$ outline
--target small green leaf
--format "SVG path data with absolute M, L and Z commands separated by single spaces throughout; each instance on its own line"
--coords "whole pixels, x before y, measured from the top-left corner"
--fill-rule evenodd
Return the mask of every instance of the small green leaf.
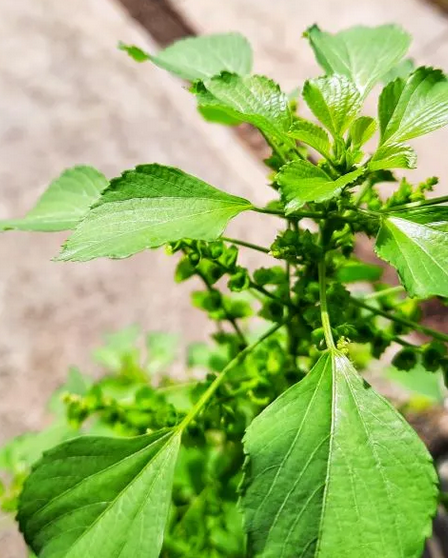
M 411 169 L 415 169 L 417 162 L 417 156 L 413 148 L 408 145 L 400 143 L 391 143 L 380 146 L 378 150 L 373 155 L 368 165 L 370 171 L 382 170 L 398 168 Z
M 120 41 L 118 45 L 119 49 L 125 52 L 135 61 L 141 63 L 150 60 L 151 56 L 140 48 L 134 45 L 128 45 Z
M 309 121 L 298 117 L 289 131 L 289 135 L 293 138 L 310 146 L 323 156 L 328 159 L 330 150 L 330 143 L 328 134 L 324 129 Z
M 331 133 L 335 138 L 341 136 L 351 124 L 356 117 L 361 107 L 361 97 L 359 92 L 354 85 L 348 78 L 339 75 L 335 75 L 330 77 L 326 77 L 309 80 L 305 82 L 302 94 L 304 99 L 315 116 Z
M 419 210 L 396 212 L 386 217 L 383 222 L 377 237 L 375 249 L 378 256 L 396 268 L 403 284 L 410 295 L 422 298 L 433 296 L 448 296 L 448 207 L 427 207 Z
M 363 381 L 345 356 L 337 351 L 323 355 L 305 379 L 285 392 L 256 418 L 248 428 L 245 438 L 245 450 L 248 455 L 242 499 L 252 556 L 294 558 L 335 558 L 335 549 L 342 549 L 345 558 L 359 558 L 361 548 L 363 558 L 420 558 L 423 548 L 423 542 L 431 533 L 431 518 L 437 507 L 437 477 L 427 450 L 417 435 L 394 408 Z
M 438 129 L 448 123 L 448 80 L 441 70 L 436 70 L 432 68 L 422 67 L 416 70 L 406 81 L 399 78 L 387 85 L 382 92 L 379 101 L 379 115 L 381 135 L 380 144 L 388 144 L 401 143 Z
M 287 134 L 292 122 L 292 117 L 287 97 L 276 83 L 266 77 L 257 75 L 245 77 L 241 77 L 234 74 L 225 74 L 221 76 L 212 78 L 196 85 L 193 90 L 197 97 L 199 105 L 209 110 L 213 108 L 233 119 L 251 124 L 261 130 L 264 134 L 281 142 L 290 141 Z
M 339 268 L 337 274 L 337 279 L 342 282 L 346 283 L 350 283 L 364 281 L 370 282 L 379 280 L 381 277 L 384 271 L 383 267 L 355 260 L 348 260 L 346 264 Z
M 120 177 L 112 180 L 110 186 L 68 239 L 58 260 L 65 261 L 84 261 L 99 257 L 124 258 L 143 250 L 156 247 L 185 238 L 210 241 L 219 237 L 230 219 L 253 206 L 248 201 L 218 190 L 202 181 L 177 169 L 156 164 L 138 166 L 135 170 L 127 171 Z
M 52 232 L 73 229 L 88 211 L 92 204 L 96 202 L 108 184 L 107 178 L 94 168 L 85 166 L 77 166 L 63 172 L 60 177 L 53 181 L 32 210 L 22 219 L 0 221 L 0 230 L 12 230 Z
M 238 33 L 219 34 L 185 38 L 178 41 L 161 51 L 155 56 L 149 56 L 152 62 L 158 66 L 188 81 L 203 80 L 220 74 L 224 72 L 228 72 L 243 76 L 250 74 L 252 67 L 252 50 L 246 38 Z
M 364 96 L 393 68 L 398 64 L 408 50 L 411 42 L 411 36 L 401 28 L 395 25 L 384 25 L 376 27 L 370 27 L 358 26 L 333 34 L 321 31 L 317 26 L 311 27 L 306 34 L 314 51 L 317 60 L 328 75 L 337 74 L 343 75 L 350 79 Z
M 357 179 L 365 172 L 364 168 L 357 169 L 334 180 L 322 169 L 308 161 L 300 160 L 296 160 L 282 167 L 276 176 L 275 180 L 280 186 L 287 203 L 286 208 L 286 213 L 288 214 L 298 210 L 306 203 L 311 201 L 320 202 L 330 199 L 340 193 L 343 188 Z
M 18 521 L 27 542 L 34 552 L 43 558 L 78 558 L 82 556 L 133 558 L 158 558 L 171 499 L 173 476 L 180 440 L 179 435 L 166 431 L 134 438 L 124 439 L 96 437 L 81 437 L 62 444 L 45 453 L 24 485 L 19 508 Z
M 350 138 L 355 149 L 359 148 L 367 142 L 374 134 L 377 128 L 377 123 L 373 118 L 366 116 L 361 116 L 355 120 L 352 124 L 350 128 Z

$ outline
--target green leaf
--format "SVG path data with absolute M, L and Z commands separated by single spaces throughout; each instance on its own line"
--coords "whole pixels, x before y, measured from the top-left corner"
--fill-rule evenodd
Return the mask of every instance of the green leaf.
M 351 124 L 356 117 L 361 107 L 362 100 L 359 92 L 353 83 L 348 80 L 345 76 L 335 75 L 330 77 L 324 77 L 306 81 L 304 85 L 302 94 L 304 99 L 315 116 L 330 132 L 335 138 L 341 136 Z
M 262 133 L 281 142 L 290 141 L 287 134 L 292 122 L 292 117 L 287 97 L 276 83 L 266 77 L 257 75 L 245 77 L 241 77 L 234 74 L 224 74 L 221 76 L 212 78 L 196 85 L 193 90 L 197 97 L 199 105 L 209 110 L 213 108 L 218 111 L 233 119 L 251 124 L 259 129 Z
M 442 387 L 443 383 L 441 380 L 440 373 L 430 373 L 418 362 L 415 367 L 408 371 L 399 370 L 392 366 L 386 370 L 386 377 L 393 382 L 405 387 L 411 393 L 422 397 L 426 399 L 432 404 L 443 405 L 445 398 Z
M 393 68 L 382 78 L 382 82 L 386 85 L 390 82 L 398 78 L 406 79 L 415 69 L 415 64 L 412 58 L 408 58 L 403 60 L 399 63 Z
M 355 260 L 348 260 L 342 267 L 338 269 L 337 276 L 338 280 L 345 283 L 350 283 L 362 281 L 366 281 L 370 282 L 379 280 L 381 277 L 384 271 L 383 267 Z
M 105 176 L 95 169 L 87 166 L 77 166 L 63 172 L 60 177 L 53 181 L 32 210 L 22 219 L 0 221 L 0 230 L 12 230 L 52 232 L 73 229 L 88 211 L 92 204 L 96 202 L 103 191 L 108 185 L 108 181 Z
M 243 76 L 249 74 L 252 69 L 252 51 L 247 39 L 238 33 L 219 34 L 185 38 L 178 41 L 160 52 L 155 56 L 148 55 L 152 62 L 158 66 L 188 81 L 203 80 L 220 74 L 224 72 L 228 72 Z
M 156 247 L 185 238 L 210 241 L 219 237 L 230 219 L 253 206 L 247 200 L 222 192 L 200 180 L 177 169 L 156 164 L 138 166 L 135 170 L 127 171 L 120 177 L 112 180 L 110 186 L 67 241 L 58 260 L 63 261 L 84 261 L 99 257 L 124 258 L 143 250 Z
M 45 453 L 24 485 L 19 508 L 18 521 L 27 542 L 35 553 L 44 558 L 78 558 L 82 556 L 133 558 L 158 558 L 161 547 L 170 503 L 174 469 L 180 442 L 180 436 L 167 431 L 135 438 L 123 439 L 96 437 L 81 437 L 60 445 Z
M 310 146 L 323 156 L 328 159 L 330 150 L 330 143 L 328 134 L 324 129 L 311 122 L 301 118 L 297 118 L 289 131 L 289 135 L 293 138 Z
M 357 179 L 365 172 L 364 168 L 357 169 L 334 180 L 322 169 L 308 161 L 301 160 L 297 160 L 283 166 L 280 170 L 275 179 L 276 183 L 280 185 L 282 193 L 286 200 L 286 213 L 289 214 L 299 209 L 306 203 L 311 201 L 320 202 L 330 199 L 340 193 L 343 188 Z
M 417 160 L 417 156 L 413 148 L 408 145 L 400 143 L 390 143 L 379 147 L 379 148 L 372 157 L 368 165 L 370 171 L 382 170 L 398 168 L 411 169 L 416 168 Z
M 379 101 L 379 115 L 381 135 L 380 144 L 388 144 L 401 143 L 438 129 L 448 123 L 448 80 L 441 70 L 436 70 L 432 68 L 422 67 L 416 70 L 406 81 L 399 78 L 387 85 L 382 92 Z
M 366 143 L 374 134 L 377 128 L 377 123 L 373 118 L 366 116 L 361 116 L 355 120 L 352 124 L 350 128 L 350 138 L 355 149 L 360 147 Z
M 398 64 L 408 50 L 411 42 L 411 36 L 401 28 L 395 25 L 384 25 L 376 27 L 370 27 L 358 26 L 333 34 L 321 31 L 317 26 L 311 27 L 306 34 L 314 51 L 317 60 L 328 75 L 337 74 L 343 75 L 350 79 L 364 96 L 393 68 Z
M 419 210 L 395 212 L 384 218 L 376 240 L 375 250 L 378 255 L 397 269 L 402 283 L 410 295 L 422 298 L 433 296 L 448 296 L 448 207 L 426 207 Z
M 336 552 L 348 558 L 358 558 L 361 551 L 364 558 L 419 558 L 423 549 L 423 541 L 431 532 L 431 518 L 437 507 L 437 477 L 427 450 L 416 434 L 395 409 L 363 381 L 343 353 L 335 351 L 323 355 L 306 378 L 285 392 L 256 418 L 248 428 L 245 438 L 245 449 L 248 454 L 242 501 L 246 517 L 246 528 L 254 556 L 293 558 L 334 558 Z

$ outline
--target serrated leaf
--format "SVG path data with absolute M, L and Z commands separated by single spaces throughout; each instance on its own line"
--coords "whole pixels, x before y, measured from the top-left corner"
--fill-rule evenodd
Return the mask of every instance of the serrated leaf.
M 348 78 L 338 75 L 330 76 L 306 81 L 303 88 L 302 95 L 307 104 L 315 116 L 330 132 L 335 137 L 340 137 L 348 128 L 356 117 L 361 107 L 362 102 L 360 93 L 355 86 Z
M 286 213 L 289 214 L 301 208 L 305 203 L 313 201 L 320 202 L 330 199 L 340 193 L 343 188 L 357 179 L 365 172 L 364 168 L 357 169 L 334 180 L 322 169 L 308 161 L 300 160 L 296 160 L 282 167 L 274 180 L 280 185 L 282 193 L 286 201 Z
M 319 153 L 326 158 L 329 158 L 330 144 L 328 133 L 324 129 L 309 121 L 298 117 L 294 122 L 293 125 L 289 131 L 289 135 L 293 138 L 308 145 L 314 149 Z
M 155 56 L 148 55 L 153 63 L 171 73 L 189 81 L 202 80 L 218 75 L 225 71 L 243 76 L 249 74 L 252 69 L 252 52 L 250 44 L 245 37 L 238 33 L 225 33 L 181 39 L 160 52 Z
M 436 70 L 432 68 L 420 67 L 406 80 L 398 78 L 385 87 L 380 96 L 379 103 L 379 115 L 381 135 L 381 144 L 389 144 L 400 143 L 428 133 L 448 124 L 448 80 L 441 70 Z
M 248 457 L 242 499 L 249 541 L 254 556 L 266 558 L 335 558 L 335 552 L 348 558 L 358 558 L 361 551 L 363 558 L 420 558 L 424 540 L 431 532 L 431 516 L 437 509 L 437 477 L 426 448 L 400 414 L 384 399 L 365 383 L 342 353 L 335 351 L 323 355 L 306 378 L 288 390 L 258 416 L 248 428 L 244 442 Z
M 27 543 L 41 558 L 78 558 L 82 556 L 133 558 L 158 558 L 161 547 L 170 503 L 174 469 L 180 441 L 180 436 L 167 431 L 128 439 L 89 437 L 81 437 L 60 445 L 45 453 L 24 485 L 19 508 L 18 521 Z
M 259 129 L 266 135 L 280 142 L 291 141 L 287 135 L 292 122 L 292 117 L 287 97 L 276 83 L 264 76 L 255 75 L 253 76 L 241 77 L 234 74 L 224 74 L 196 85 L 194 89 L 199 105 L 208 109 L 213 108 L 233 119 L 251 124 Z
M 88 211 L 92 204 L 96 202 L 108 184 L 106 177 L 94 168 L 86 166 L 77 166 L 63 172 L 57 179 L 53 181 L 32 210 L 23 219 L 6 220 L 0 221 L 0 230 L 14 230 L 52 232 L 73 229 Z
M 211 241 L 219 237 L 230 219 L 253 206 L 248 201 L 221 191 L 196 178 L 177 169 L 156 164 L 138 166 L 135 170 L 127 171 L 120 177 L 111 181 L 110 186 L 76 229 L 65 245 L 58 259 L 62 261 L 84 261 L 99 257 L 124 258 L 143 250 L 156 247 L 185 238 Z
M 364 96 L 393 68 L 398 64 L 408 50 L 411 42 L 411 36 L 401 28 L 395 25 L 384 25 L 375 27 L 356 26 L 338 33 L 332 34 L 322 31 L 316 26 L 311 27 L 306 34 L 314 51 L 317 60 L 328 75 L 337 74 L 343 75 L 350 79 Z
M 401 281 L 410 295 L 422 298 L 433 296 L 448 296 L 448 207 L 427 207 L 419 210 L 395 212 L 384 218 L 376 240 L 375 250 L 379 257 L 391 264 L 398 271 Z
M 377 123 L 373 118 L 366 116 L 361 116 L 355 120 L 352 124 L 350 128 L 350 137 L 352 144 L 355 149 L 359 148 L 367 142 L 374 134 L 377 128 Z
M 391 143 L 380 146 L 379 148 L 372 157 L 368 165 L 370 171 L 382 170 L 399 168 L 410 169 L 415 169 L 417 162 L 417 156 L 413 148 L 408 145 L 400 143 L 399 144 Z

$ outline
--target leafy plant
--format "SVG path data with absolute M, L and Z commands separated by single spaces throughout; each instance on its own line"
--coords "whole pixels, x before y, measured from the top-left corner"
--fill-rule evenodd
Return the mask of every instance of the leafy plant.
M 297 115 L 297 105 L 272 80 L 252 73 L 252 53 L 246 39 L 235 33 L 182 40 L 153 56 L 134 46 L 119 45 L 138 62 L 150 61 L 190 82 L 200 113 L 208 120 L 228 124 L 247 123 L 258 129 L 273 152 L 267 161 L 274 200 L 265 208 L 224 192 L 180 170 L 156 164 L 143 164 L 108 182 L 97 170 L 79 166 L 60 175 L 25 218 L 0 222 L 1 229 L 49 231 L 74 229 L 56 260 L 83 261 L 100 257 L 121 258 L 164 245 L 179 258 L 175 278 L 178 283 L 199 276 L 205 288 L 193 294 L 192 303 L 217 324 L 212 346 L 197 344 L 189 347 L 187 364 L 206 371 L 205 378 L 180 384 L 166 379 L 174 342 L 166 338 L 151 338 L 156 357 L 147 364 L 140 363 L 133 329 L 114 337 L 95 355 L 116 372 L 97 382 L 78 380 L 63 396 L 65 412 L 58 406 L 63 428 L 62 442 L 51 449 L 34 436 L 20 471 L 14 469 L 17 440 L 4 450 L 2 464 L 16 473 L 10 508 L 18 507 L 18 523 L 30 548 L 42 558 L 106 558 L 195 557 L 332 558 L 337 555 L 372 558 L 418 558 L 421 554 L 438 502 L 437 476 L 427 450 L 400 413 L 361 378 L 359 372 L 391 346 L 399 349 L 392 363 L 401 372 L 413 371 L 408 384 L 425 392 L 423 374 L 448 374 L 447 335 L 420 324 L 420 301 L 430 297 L 448 298 L 448 196 L 426 199 L 437 180 L 415 185 L 394 175 L 396 169 L 414 169 L 417 156 L 408 141 L 448 124 L 448 80 L 441 70 L 416 68 L 404 58 L 410 43 L 410 35 L 395 25 L 357 27 L 332 35 L 314 26 L 305 33 L 325 74 L 305 82 L 301 94 L 317 122 Z M 222 236 L 228 222 L 245 211 L 255 211 L 279 222 L 278 236 L 266 247 Z M 357 259 L 354 242 L 361 236 L 376 237 L 375 253 L 397 270 L 402 286 L 381 284 L 382 267 Z M 381 82 L 386 83 L 379 99 L 377 119 L 360 114 L 365 97 Z M 239 263 L 239 248 L 259 251 L 267 262 L 258 269 L 248 269 Z M 381 198 L 379 187 L 382 182 L 398 183 L 389 199 Z M 417 346 L 405 337 L 414 331 L 425 334 L 428 340 Z M 35 447 L 46 450 L 28 473 Z M 428 394 L 440 393 L 432 375 Z M 359 281 L 374 288 L 352 289 Z

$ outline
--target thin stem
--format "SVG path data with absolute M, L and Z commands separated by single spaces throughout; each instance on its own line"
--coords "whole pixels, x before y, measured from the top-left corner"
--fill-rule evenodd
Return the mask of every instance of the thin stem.
M 227 237 L 220 237 L 223 241 L 249 248 L 267 254 L 271 253 L 269 249 L 258 245 L 253 244 L 249 242 L 237 239 L 235 239 Z
M 365 195 L 371 187 L 371 183 L 367 180 L 365 183 L 360 186 L 360 188 L 354 197 L 353 201 L 355 206 L 359 207 Z
M 400 286 L 396 286 L 388 288 L 382 290 L 367 294 L 362 298 L 365 300 L 371 300 L 381 298 L 388 295 L 392 294 L 405 292 L 405 291 L 404 287 Z
M 306 218 L 319 219 L 324 219 L 325 215 L 321 212 L 307 211 L 296 211 L 291 215 L 288 218 L 283 211 L 278 210 L 274 210 L 263 208 L 253 207 L 252 210 L 259 213 L 275 215 L 279 216 L 286 219 Z
M 384 318 L 404 326 L 418 331 L 443 342 L 448 342 L 448 335 L 408 319 L 390 313 L 379 308 L 372 307 L 361 300 L 352 296 L 351 301 L 356 305 Z
M 439 197 L 420 201 L 406 203 L 408 204 L 403 204 L 381 210 L 381 211 L 386 212 L 392 212 L 421 207 L 422 206 L 432 205 L 436 205 L 448 202 L 448 196 Z
M 322 326 L 324 331 L 324 335 L 327 347 L 330 350 L 335 350 L 336 348 L 333 337 L 331 327 L 328 310 L 326 290 L 326 272 L 325 255 L 318 265 L 319 283 L 320 305 L 321 312 Z
M 272 327 L 256 341 L 244 349 L 234 358 L 230 361 L 202 395 L 191 410 L 188 413 L 182 421 L 176 428 L 177 432 L 182 432 L 201 411 L 213 396 L 224 381 L 228 372 L 243 362 L 248 355 L 258 346 L 282 327 L 286 324 L 289 318 L 288 318 L 276 324 Z

